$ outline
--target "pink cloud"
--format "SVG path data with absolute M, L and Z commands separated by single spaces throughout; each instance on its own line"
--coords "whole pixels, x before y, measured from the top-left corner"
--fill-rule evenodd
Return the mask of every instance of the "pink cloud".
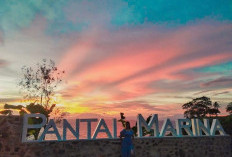
M 231 24 L 211 25 L 205 24 L 200 25 L 188 26 L 174 30 L 169 30 L 164 33 L 155 27 L 151 27 L 144 29 L 120 30 L 111 32 L 103 31 L 99 34 L 90 37 L 83 35 L 79 42 L 71 48 L 65 55 L 60 64 L 68 69 L 70 78 L 69 84 L 63 92 L 72 98 L 80 96 L 88 97 L 91 101 L 83 102 L 84 105 L 92 104 L 92 107 L 96 105 L 90 97 L 106 97 L 105 101 L 112 104 L 116 101 L 124 101 L 132 100 L 139 97 L 154 93 L 159 93 L 160 89 L 149 85 L 159 80 L 180 81 L 187 81 L 195 78 L 193 73 L 191 77 L 181 71 L 186 71 L 206 66 L 213 65 L 227 61 L 232 60 L 232 53 L 231 55 L 232 46 L 226 43 L 231 40 L 230 36 L 224 36 L 220 39 L 220 34 L 231 30 Z M 198 79 L 205 75 L 197 74 Z M 120 111 L 124 107 L 115 110 Z M 99 103 L 105 103 L 103 101 Z
M 79 43 L 75 45 L 71 48 L 68 51 L 63 57 L 62 55 L 62 59 L 59 65 L 59 67 L 63 69 L 67 69 L 67 73 L 70 74 L 75 67 L 76 65 L 77 67 L 84 58 L 85 58 L 87 53 L 89 53 L 92 48 L 93 43 L 95 39 L 92 39 L 92 38 L 87 41 L 81 40 L 81 39 L 77 42 Z

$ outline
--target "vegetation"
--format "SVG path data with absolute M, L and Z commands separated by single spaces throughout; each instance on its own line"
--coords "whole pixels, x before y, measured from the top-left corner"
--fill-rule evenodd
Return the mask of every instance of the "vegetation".
M 182 108 L 186 110 L 183 115 L 187 118 L 198 118 L 202 120 L 202 119 L 207 117 L 211 123 L 214 118 L 210 116 L 217 116 L 220 112 L 219 110 L 220 106 L 216 101 L 212 106 L 212 101 L 211 103 L 210 98 L 206 97 L 203 96 L 203 97 L 193 99 L 192 101 L 187 103 L 182 106 Z M 226 116 L 220 116 L 216 118 L 219 119 L 219 120 L 224 129 L 227 134 L 232 135 L 232 103 L 229 103 L 226 108 L 226 111 L 230 113 L 230 115 Z M 208 115 L 211 117 L 208 117 L 206 116 Z
M 219 109 L 220 108 L 220 104 L 217 102 L 216 102 L 212 105 L 214 106 L 209 109 L 209 113 L 207 113 L 211 116 L 212 115 L 218 116 L 217 115 L 221 113 Z
M 232 115 L 232 102 L 231 102 L 227 105 L 226 110 L 230 115 Z
M 210 98 L 204 96 L 202 97 L 193 99 L 193 100 L 189 102 L 182 105 L 182 109 L 187 110 L 184 113 L 184 117 L 189 118 L 201 118 L 206 116 L 207 115 L 211 115 L 209 116 L 216 115 L 216 116 L 220 113 L 219 108 L 220 106 L 216 101 L 213 105 L 212 102 L 210 99 Z
M 38 63 L 36 69 L 34 69 L 31 67 L 25 67 L 27 66 L 22 67 L 22 77 L 19 82 L 18 85 L 23 93 L 24 93 L 24 99 L 27 100 L 32 101 L 33 99 L 33 103 L 29 103 L 31 104 L 25 106 L 21 105 L 13 105 L 5 104 L 4 106 L 4 110 L 1 111 L 0 114 L 8 115 L 12 115 L 13 110 L 18 110 L 20 115 L 22 116 L 26 113 L 39 113 L 43 114 L 47 117 L 47 121 L 50 116 L 50 115 L 54 110 L 56 106 L 56 104 L 52 104 L 51 101 L 51 97 L 54 95 L 55 91 L 53 91 L 57 88 L 58 84 L 62 82 L 62 74 L 64 74 L 64 71 L 59 71 L 57 67 L 55 66 L 55 62 L 51 60 L 47 61 L 46 59 L 43 59 L 42 63 Z M 29 135 L 33 135 L 37 140 L 40 129 L 29 129 L 28 132 Z M 64 114 L 60 114 L 60 109 L 55 109 L 55 113 L 60 115 L 56 117 L 55 118 L 56 122 L 60 122 Z M 29 118 L 29 124 L 37 124 L 41 123 L 41 119 L 35 118 Z
M 62 78 L 61 80 L 62 74 L 66 73 L 63 71 L 59 71 L 57 67 L 55 66 L 55 62 L 51 60 L 47 61 L 46 59 L 43 59 L 42 63 L 38 63 L 36 70 L 31 67 L 22 66 L 22 77 L 18 84 L 21 90 L 24 94 L 24 98 L 29 100 L 32 99 L 38 102 L 40 102 L 40 105 L 42 105 L 46 107 L 49 107 L 50 102 L 51 98 L 54 94 L 54 91 L 58 84 L 62 82 Z

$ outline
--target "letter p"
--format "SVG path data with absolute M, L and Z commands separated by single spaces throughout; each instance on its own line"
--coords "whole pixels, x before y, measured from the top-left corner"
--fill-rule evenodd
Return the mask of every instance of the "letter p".
M 25 114 L 24 116 L 23 123 L 23 127 L 22 138 L 22 142 L 28 142 L 27 138 L 26 140 L 27 134 L 27 130 L 30 128 L 39 128 L 43 127 L 46 123 L 46 116 L 42 114 Z M 40 118 L 42 119 L 42 123 L 38 124 L 28 124 L 28 119 L 33 117 L 36 118 Z

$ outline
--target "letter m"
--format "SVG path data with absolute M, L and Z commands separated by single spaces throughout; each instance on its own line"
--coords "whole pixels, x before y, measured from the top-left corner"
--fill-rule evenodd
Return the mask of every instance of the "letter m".
M 150 131 L 152 128 L 154 131 L 154 136 L 157 137 L 159 136 L 159 129 L 158 120 L 158 116 L 157 114 L 153 114 L 148 124 L 147 123 L 141 114 L 138 114 L 137 121 L 137 127 L 138 133 L 138 137 L 142 137 L 143 136 L 143 132 L 142 127 L 143 127 L 148 131 Z

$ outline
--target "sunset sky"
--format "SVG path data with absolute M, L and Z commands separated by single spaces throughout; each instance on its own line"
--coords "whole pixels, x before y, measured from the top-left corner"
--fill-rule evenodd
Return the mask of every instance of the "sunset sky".
M 92 116 L 118 116 L 120 112 L 125 112 L 127 116 L 135 116 L 139 113 L 146 115 L 153 113 L 158 113 L 160 117 L 179 117 L 184 114 L 180 106 L 196 97 L 209 96 L 213 101 L 217 101 L 222 105 L 221 110 L 222 114 L 226 114 L 225 107 L 232 99 L 232 0 L 193 0 L 99 0 L 20 0 L 16 1 L 2 0 L 0 4 L 0 110 L 5 103 L 16 104 L 22 103 L 22 97 L 16 84 L 20 76 L 22 65 L 34 66 L 44 58 L 54 60 L 59 68 L 66 71 L 64 81 L 56 92 L 56 101 L 59 107 L 68 113 Z

